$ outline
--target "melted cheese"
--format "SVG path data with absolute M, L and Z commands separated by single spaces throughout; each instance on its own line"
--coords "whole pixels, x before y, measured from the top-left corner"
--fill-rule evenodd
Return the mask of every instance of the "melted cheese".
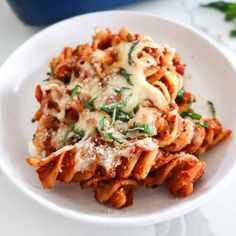
M 96 164 L 103 167 L 108 171 L 112 168 L 120 164 L 121 157 L 130 158 L 132 151 L 134 151 L 135 147 L 139 146 L 147 150 L 151 151 L 157 148 L 157 144 L 153 142 L 151 138 L 146 138 L 142 140 L 137 140 L 131 143 L 127 143 L 118 147 L 113 148 L 115 147 L 101 145 L 96 147 L 94 145 L 91 141 L 91 138 L 85 140 L 81 140 L 76 146 L 78 150 L 75 156 L 75 160 L 76 164 L 74 170 L 75 173 L 80 171 L 81 172 L 88 170 L 91 165 Z
M 120 163 L 120 156 L 129 158 L 135 145 L 140 146 L 147 150 L 152 150 L 158 147 L 157 143 L 153 142 L 152 138 L 147 138 L 137 139 L 141 136 L 132 137 L 137 141 L 128 141 L 123 133 L 128 127 L 130 123 L 117 120 L 112 123 L 111 127 L 105 127 L 105 132 L 111 132 L 117 138 L 121 139 L 124 142 L 119 146 L 115 141 L 113 147 L 108 145 L 97 147 L 92 143 L 91 138 L 98 133 L 98 123 L 101 118 L 105 117 L 107 122 L 110 124 L 112 119 L 107 113 L 99 111 L 99 107 L 126 100 L 127 96 L 132 95 L 126 106 L 122 108 L 125 112 L 132 113 L 137 104 L 141 105 L 148 100 L 157 108 L 162 111 L 166 110 L 168 103 L 165 97 L 161 91 L 146 81 L 145 69 L 149 68 L 153 66 L 157 66 L 157 62 L 151 55 L 147 55 L 140 57 L 138 55 L 145 47 L 158 48 L 161 54 L 165 48 L 161 45 L 155 44 L 148 38 L 143 38 L 136 46 L 131 54 L 132 62 L 130 66 L 128 54 L 133 43 L 123 42 L 114 47 L 118 54 L 118 61 L 114 63 L 108 75 L 104 78 L 100 78 L 97 71 L 100 62 L 104 61 L 105 54 L 103 50 L 98 50 L 92 53 L 90 60 L 81 65 L 89 74 L 85 79 L 77 78 L 74 73 L 68 86 L 57 80 L 52 80 L 46 83 L 42 87 L 42 91 L 51 90 L 51 96 L 53 101 L 57 103 L 60 111 L 53 114 L 62 122 L 65 120 L 65 111 L 69 104 L 76 101 L 79 98 L 76 96 L 72 98 L 65 90 L 73 90 L 78 84 L 82 87 L 78 89 L 78 95 L 80 99 L 85 98 L 87 100 L 95 98 L 94 105 L 96 109 L 93 112 L 86 109 L 79 113 L 79 118 L 75 126 L 85 131 L 83 139 L 73 146 L 68 145 L 58 150 L 54 155 L 70 150 L 74 147 L 76 151 L 75 159 L 76 161 L 75 172 L 87 170 L 92 164 L 96 163 L 108 170 Z M 152 135 L 156 135 L 157 132 L 155 127 L 156 113 L 147 111 L 141 108 L 132 121 L 140 125 L 147 123 L 152 125 L 153 129 Z M 53 146 L 58 146 L 69 127 L 65 125 L 58 129 L 57 134 L 53 135 L 52 140 Z M 130 76 L 133 85 L 130 85 L 126 80 L 119 72 L 122 67 Z M 175 53 L 174 49 L 169 49 L 169 60 L 172 60 Z M 128 87 L 118 96 L 114 89 Z M 33 154 L 37 153 L 34 147 L 30 144 L 30 152 Z M 103 139 L 108 141 L 102 132 L 100 132 Z
M 149 100 L 153 102 L 155 106 L 161 110 L 165 110 L 168 104 L 164 96 L 159 89 L 156 88 L 146 81 L 146 77 L 144 73 L 144 69 L 149 66 L 155 65 L 156 61 L 152 58 L 153 59 L 138 59 L 137 53 L 142 50 L 145 46 L 154 46 L 153 43 L 140 43 L 135 47 L 133 51 L 132 56 L 133 64 L 129 65 L 128 57 L 127 55 L 131 47 L 132 43 L 122 43 L 118 45 L 119 58 L 119 62 L 118 66 L 125 69 L 131 76 L 132 81 L 134 85 L 132 88 L 132 93 L 133 95 L 130 100 L 126 109 L 130 110 L 138 104 L 139 104 L 144 100 Z M 156 47 L 159 45 L 155 45 Z

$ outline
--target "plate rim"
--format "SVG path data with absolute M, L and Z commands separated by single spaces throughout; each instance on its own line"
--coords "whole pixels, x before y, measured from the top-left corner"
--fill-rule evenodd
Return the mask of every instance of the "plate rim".
M 108 215 L 104 216 L 94 216 L 94 215 L 77 212 L 61 207 L 45 198 L 38 195 L 29 189 L 20 181 L 11 175 L 11 171 L 9 167 L 5 168 L 1 158 L 0 161 L 0 169 L 11 181 L 19 189 L 27 196 L 38 204 L 59 214 L 59 215 L 66 216 L 84 223 L 88 223 L 96 225 L 112 226 L 116 227 L 139 226 L 149 225 L 155 223 L 159 223 L 182 215 L 198 207 L 211 198 L 229 183 L 233 176 L 233 174 L 236 169 L 236 161 L 235 163 L 227 174 L 218 182 L 216 186 L 200 196 L 176 208 L 170 209 L 165 213 L 161 215 L 156 212 L 140 216 L 126 217 L 118 217 L 112 218 Z M 100 15 L 101 14 L 129 14 L 139 17 L 150 17 L 165 22 L 173 24 L 188 31 L 198 37 L 203 39 L 215 49 L 224 59 L 235 73 L 236 74 L 235 66 L 213 40 L 198 30 L 194 28 L 158 15 L 135 11 L 121 10 L 111 10 L 107 11 L 101 11 L 84 14 L 72 17 L 53 24 L 43 29 L 28 39 L 14 51 L 10 55 L 0 67 L 0 78 L 5 66 L 11 61 L 11 59 L 28 45 L 41 36 L 59 25 L 66 24 L 71 21 L 78 20 L 83 17 Z M 0 150 L 1 153 L 7 155 L 1 149 Z M 1 89 L 1 82 L 0 87 Z

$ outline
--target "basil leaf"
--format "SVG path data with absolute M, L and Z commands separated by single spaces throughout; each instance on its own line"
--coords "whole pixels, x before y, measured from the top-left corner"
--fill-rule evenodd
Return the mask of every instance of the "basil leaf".
M 50 78 L 48 76 L 47 78 L 42 81 L 45 82 L 46 82 L 50 80 Z
M 201 7 L 206 7 L 215 9 L 220 11 L 224 13 L 229 9 L 229 5 L 233 4 L 232 3 L 228 3 L 223 1 L 216 1 L 218 2 L 213 2 L 206 4 L 200 4 Z
M 140 108 L 139 104 L 137 104 L 133 109 L 134 114 L 136 114 Z
M 234 5 L 229 6 L 227 11 L 225 13 L 225 21 L 233 21 L 236 17 L 236 4 Z
M 133 115 L 122 110 L 122 108 L 124 108 L 126 106 L 132 95 L 133 94 L 129 94 L 124 101 L 119 102 L 111 104 L 105 106 L 99 107 L 99 110 L 105 112 L 116 120 L 129 121 L 127 120 L 131 119 L 130 117 L 134 118 L 133 117 Z M 116 109 L 116 112 L 114 116 L 114 113 L 114 109 Z
M 104 106 L 100 107 L 99 109 L 106 112 L 106 111 L 110 111 L 116 108 L 122 108 L 126 106 L 132 95 L 133 94 L 129 94 L 125 99 L 125 100 L 120 102 L 114 103 Z
M 126 87 L 121 87 L 119 88 L 114 90 L 115 92 L 119 94 L 120 93 L 121 93 L 125 90 L 130 90 L 130 88 Z
M 134 124 L 133 128 L 128 129 L 122 133 L 127 134 L 129 132 L 135 131 L 139 131 L 140 133 L 144 133 L 150 136 L 152 135 L 152 127 L 151 125 L 146 123 L 142 125 L 138 126 L 134 123 Z
M 71 129 L 68 129 L 65 134 L 63 138 L 61 143 L 61 147 L 64 147 L 65 146 L 67 142 L 69 137 L 69 133 L 71 132 Z
M 50 75 L 54 75 L 55 73 L 55 69 L 53 68 L 51 68 Z
M 213 2 L 206 4 L 200 4 L 200 6 L 205 7 L 212 8 L 217 10 L 225 14 L 225 21 L 231 22 L 235 20 L 236 18 L 236 3 L 231 2 L 217 1 L 218 2 Z M 236 37 L 236 30 L 234 29 L 230 31 L 230 36 L 232 37 Z
M 209 107 L 212 115 L 215 119 L 216 116 L 216 112 L 213 102 L 209 101 L 207 101 Z
M 192 94 L 190 97 L 190 101 L 188 105 L 188 110 L 191 111 L 192 109 L 192 104 L 194 101 L 194 96 Z
M 195 125 L 196 125 L 200 127 L 207 128 L 209 126 L 209 122 L 207 121 L 203 122 L 205 123 L 201 123 L 197 121 L 196 120 Z
M 98 124 L 98 130 L 103 133 L 105 137 L 113 141 L 114 142 L 118 142 L 116 143 L 122 144 L 123 142 L 123 141 L 113 135 L 112 132 L 110 132 L 104 131 L 104 129 L 105 117 L 101 118 L 100 117 Z
M 71 96 L 72 98 L 76 96 L 78 92 L 78 89 L 81 88 L 82 88 L 79 84 L 75 86 L 71 94 Z
M 184 96 L 185 90 L 186 89 L 182 88 L 178 91 L 176 98 L 178 100 L 183 101 L 184 100 Z
M 180 114 L 182 118 L 189 117 L 195 120 L 200 120 L 202 116 L 200 114 L 193 112 L 191 112 L 187 111 L 189 112 L 183 111 L 185 112 L 181 112 L 181 114 Z
M 82 139 L 84 137 L 85 133 L 83 129 L 79 128 L 73 128 L 72 130 L 75 134 L 75 135 L 77 138 Z
M 132 53 L 135 47 L 138 45 L 139 41 L 140 40 L 136 40 L 131 46 L 128 53 L 128 62 L 130 66 L 133 62 L 132 57 Z
M 96 97 L 94 98 L 89 100 L 88 102 L 84 97 L 81 99 L 82 104 L 90 111 L 93 111 L 95 109 L 94 105 L 94 101 L 98 98 Z
M 101 118 L 100 117 L 98 124 L 98 129 L 101 131 L 105 130 L 104 129 L 104 127 L 105 117 Z
M 124 68 L 120 68 L 119 72 L 121 76 L 122 76 L 126 79 L 127 83 L 133 86 L 133 84 L 131 78 L 130 79 L 131 74 L 127 73 L 125 69 Z
M 132 113 L 130 113 L 126 112 L 120 109 L 118 111 L 117 109 L 116 116 L 116 120 L 120 120 L 126 122 L 135 117 L 134 116 Z
M 104 132 L 106 131 L 103 132 L 105 136 L 109 139 L 110 139 L 114 142 L 118 142 L 116 143 L 121 144 L 124 142 L 122 140 L 116 137 L 110 132 Z
M 236 30 L 231 30 L 230 33 L 230 37 L 236 37 Z
M 112 119 L 112 123 L 111 124 L 113 125 L 116 119 L 116 113 L 117 109 L 116 108 L 113 110 Z

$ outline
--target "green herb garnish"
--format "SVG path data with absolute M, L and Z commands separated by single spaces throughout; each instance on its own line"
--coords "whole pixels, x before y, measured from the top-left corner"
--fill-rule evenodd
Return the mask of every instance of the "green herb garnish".
M 105 111 L 109 110 L 109 111 L 114 109 L 117 108 L 122 108 L 126 106 L 132 95 L 133 94 L 129 94 L 125 99 L 125 100 L 120 102 L 114 103 L 104 106 L 100 107 L 100 110 L 107 112 Z
M 131 78 L 130 79 L 131 74 L 127 73 L 125 69 L 124 68 L 120 68 L 119 72 L 121 76 L 122 76 L 126 79 L 127 83 L 133 86 L 133 84 Z
M 116 113 L 117 109 L 116 108 L 113 110 L 112 119 L 112 123 L 111 124 L 113 125 L 116 119 Z
M 216 112 L 213 102 L 209 101 L 207 101 L 209 107 L 212 115 L 215 119 L 216 116 Z
M 83 130 L 80 128 L 75 127 L 74 123 L 73 125 L 72 123 L 70 126 L 69 124 L 69 128 L 66 132 L 61 143 L 62 148 L 64 146 L 65 146 L 69 139 L 72 138 L 82 139 L 83 138 L 85 133 L 84 130 Z M 69 134 L 72 132 L 72 135 Z
M 139 131 L 140 133 L 144 133 L 148 135 L 149 136 L 153 135 L 152 134 L 152 127 L 151 125 L 146 123 L 142 125 L 139 126 L 134 123 L 133 128 L 127 129 L 127 130 L 123 132 L 123 134 L 127 134 L 129 132 L 135 131 Z
M 192 109 L 192 104 L 194 101 L 194 96 L 192 95 L 191 94 L 190 99 L 188 106 L 188 110 L 191 111 Z
M 84 97 L 81 99 L 82 104 L 90 111 L 93 111 L 95 109 L 94 105 L 94 101 L 98 98 L 96 97 L 94 98 L 89 100 L 88 102 Z
M 133 109 L 134 114 L 136 114 L 140 108 L 140 105 L 138 103 Z
M 230 33 L 230 37 L 236 37 L 236 30 L 231 30 Z
M 132 113 L 130 113 L 126 112 L 120 109 L 118 111 L 117 109 L 116 116 L 116 120 L 122 120 L 120 121 L 126 122 L 135 117 L 134 116 Z
M 133 116 L 133 115 L 122 110 L 122 108 L 124 108 L 126 106 L 132 95 L 133 94 L 129 94 L 125 99 L 124 101 L 119 102 L 115 103 L 100 107 L 99 110 L 100 110 L 107 113 L 109 115 L 115 120 L 119 120 L 126 121 L 134 117 Z M 115 112 L 115 116 L 114 114 L 114 110 L 116 110 Z
M 61 143 L 61 147 L 64 147 L 66 144 L 69 138 L 69 134 L 71 131 L 71 129 L 68 129 L 65 134 L 63 138 Z
M 104 131 L 104 129 L 105 117 L 103 117 L 99 119 L 98 124 L 98 130 L 100 131 Z
M 119 94 L 120 93 L 121 93 L 125 90 L 130 90 L 130 88 L 126 87 L 121 87 L 119 88 L 114 90 L 115 92 Z
M 82 139 L 84 137 L 85 133 L 83 129 L 79 128 L 77 128 L 73 127 L 72 131 L 76 134 L 75 135 L 78 139 Z
M 53 75 L 55 74 L 55 69 L 53 68 L 51 68 L 51 70 L 50 74 Z
M 200 127 L 207 128 L 209 126 L 209 122 L 207 121 L 203 122 L 205 123 L 201 123 L 197 121 L 196 120 L 195 125 L 196 125 Z
M 33 117 L 31 120 L 32 124 L 33 123 L 36 121 Z
M 205 7 L 212 8 L 217 10 L 225 14 L 225 21 L 229 22 L 234 21 L 236 20 L 236 3 L 230 2 L 221 1 L 217 1 L 215 2 L 211 2 L 207 4 L 200 4 L 200 6 Z M 236 37 L 236 31 L 235 29 L 230 31 L 230 36 L 232 37 Z
M 199 114 L 194 112 L 188 111 L 186 112 L 185 110 L 184 112 L 180 112 L 182 113 L 180 114 L 182 118 L 189 117 L 193 119 L 194 120 L 200 120 L 202 116 Z
M 50 78 L 48 76 L 47 78 L 42 81 L 45 82 L 49 81 Z
M 184 96 L 185 90 L 186 89 L 182 88 L 178 91 L 176 98 L 178 100 L 183 101 L 184 100 Z
M 113 141 L 114 142 L 118 142 L 116 143 L 121 144 L 124 142 L 118 138 L 114 136 L 112 132 L 108 132 L 104 130 L 105 117 L 102 118 L 100 118 L 98 124 L 98 130 L 103 133 L 105 137 Z
M 134 49 L 137 45 L 139 42 L 139 40 L 136 40 L 131 46 L 129 51 L 128 54 L 128 62 L 130 66 L 133 62 L 132 57 L 132 53 Z
M 75 86 L 71 94 L 72 99 L 73 98 L 77 95 L 79 87 L 81 89 L 82 88 L 79 84 Z

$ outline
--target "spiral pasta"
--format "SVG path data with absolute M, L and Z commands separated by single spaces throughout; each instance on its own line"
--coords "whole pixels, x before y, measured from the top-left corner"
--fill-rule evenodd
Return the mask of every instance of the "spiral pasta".
M 224 131 L 216 118 L 203 118 L 193 110 L 192 103 L 197 101 L 192 94 L 183 90 L 183 77 L 185 66 L 173 48 L 167 45 L 154 43 L 150 37 L 132 33 L 124 26 L 117 35 L 108 29 L 102 30 L 96 29 L 92 44 L 80 44 L 74 49 L 68 47 L 63 50 L 60 55 L 52 60 L 49 65 L 51 69 L 45 82 L 37 86 L 35 90 L 35 96 L 40 105 L 33 118 L 38 124 L 37 128 L 32 141 L 29 146 L 30 156 L 26 159 L 30 165 L 36 167 L 36 171 L 44 188 L 48 189 L 53 187 L 57 180 L 67 183 L 79 182 L 82 189 L 93 187 L 96 201 L 103 203 L 107 202 L 116 208 L 132 205 L 133 199 L 133 191 L 137 186 L 152 187 L 162 184 L 166 185 L 170 192 L 177 196 L 187 196 L 193 192 L 193 184 L 202 176 L 206 164 L 198 158 L 204 152 L 232 134 L 230 130 Z

